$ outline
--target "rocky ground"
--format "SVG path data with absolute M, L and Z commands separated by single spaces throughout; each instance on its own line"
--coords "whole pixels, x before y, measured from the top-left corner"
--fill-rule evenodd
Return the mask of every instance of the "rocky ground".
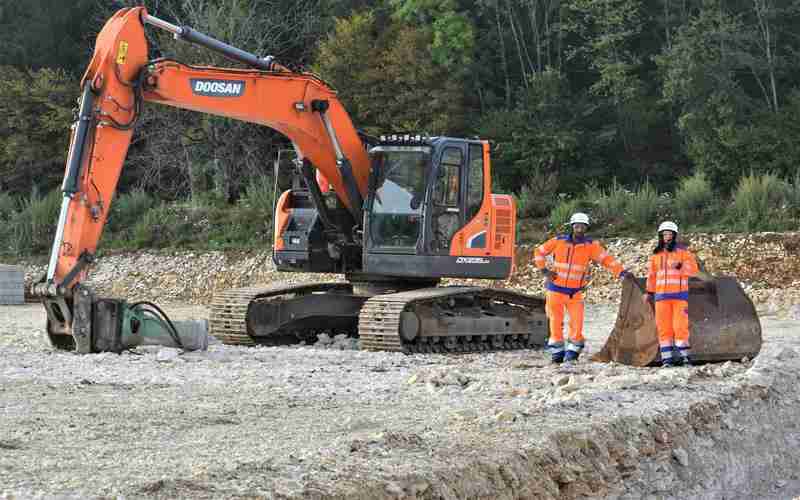
M 453 356 L 374 353 L 313 347 L 243 348 L 212 344 L 207 352 L 184 353 L 164 348 L 141 348 L 132 353 L 79 356 L 51 350 L 44 339 L 44 312 L 40 305 L 0 306 L 0 498 L 420 498 L 600 498 L 791 499 L 800 495 L 800 390 L 800 332 L 798 328 L 797 235 L 695 236 L 691 241 L 711 272 L 737 275 L 761 311 L 765 345 L 756 360 L 667 370 L 583 362 L 571 368 L 553 368 L 542 352 L 512 352 Z M 91 273 L 91 285 L 102 294 L 159 301 L 174 319 L 205 318 L 205 304 L 216 290 L 260 282 L 322 279 L 274 272 L 268 253 L 142 253 L 102 257 Z M 596 274 L 587 315 L 587 356 L 600 349 L 613 323 L 618 285 L 601 272 Z M 654 242 L 608 241 L 608 248 L 639 274 Z M 522 265 L 505 286 L 538 294 L 542 282 L 529 266 Z M 44 270 L 32 264 L 26 268 L 29 281 Z
M 141 252 L 102 256 L 90 273 L 88 282 L 101 295 L 179 303 L 206 304 L 216 292 L 231 288 L 262 283 L 341 279 L 337 276 L 309 275 L 276 272 L 269 251 L 231 252 Z M 688 241 L 710 273 L 736 276 L 761 311 L 800 320 L 800 233 L 760 233 L 759 234 L 689 235 Z M 531 264 L 533 246 L 521 246 L 517 253 L 517 269 L 510 279 L 503 281 L 461 280 L 486 286 L 505 287 L 533 294 L 542 294 L 543 281 Z M 648 258 L 656 240 L 613 239 L 606 242 L 607 248 L 638 276 L 643 276 Z M 620 288 L 614 278 L 602 270 L 594 270 L 591 287 L 586 295 L 588 303 L 618 303 Z M 26 281 L 29 285 L 46 273 L 45 264 L 22 261 L 26 271 Z
M 766 345 L 755 361 L 666 370 L 582 362 L 572 368 L 553 368 L 541 351 L 457 356 L 415 355 L 295 348 L 242 348 L 213 344 L 207 352 L 172 354 L 165 348 L 141 348 L 135 353 L 80 356 L 51 350 L 43 338 L 44 313 L 39 305 L 0 306 L 0 498 L 429 498 L 625 498 L 782 499 L 800 495 L 800 392 L 800 338 L 793 321 L 764 317 Z M 590 306 L 587 323 L 588 354 L 600 348 L 615 314 L 610 306 Z M 175 319 L 203 316 L 202 306 L 170 307 Z

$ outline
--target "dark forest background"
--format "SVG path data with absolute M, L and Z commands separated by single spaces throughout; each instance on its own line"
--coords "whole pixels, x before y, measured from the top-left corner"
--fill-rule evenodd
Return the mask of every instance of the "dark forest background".
M 555 229 L 575 209 L 589 210 L 602 234 L 649 231 L 659 218 L 670 217 L 693 230 L 740 231 L 797 229 L 800 206 L 800 141 L 800 1 L 772 0 L 152 0 L 146 2 L 83 0 L 0 0 L 0 217 L 0 252 L 16 254 L 43 252 L 49 245 L 80 77 L 91 56 L 95 36 L 115 9 L 144 3 L 153 15 L 191 27 L 259 55 L 272 55 L 289 67 L 316 72 L 336 88 L 357 126 L 369 133 L 402 130 L 490 139 L 493 144 L 494 192 L 510 192 L 517 196 L 524 237 Z M 268 245 L 272 190 L 271 167 L 278 151 L 289 147 L 284 137 L 267 129 L 211 116 L 150 105 L 139 124 L 123 175 L 105 244 L 112 247 L 175 246 L 223 247 Z M 214 53 L 153 33 L 154 49 L 166 56 L 194 64 L 233 65 Z

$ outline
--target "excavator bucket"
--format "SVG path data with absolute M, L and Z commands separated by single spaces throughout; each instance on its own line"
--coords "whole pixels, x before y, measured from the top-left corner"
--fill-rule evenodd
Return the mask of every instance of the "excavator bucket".
M 733 277 L 715 277 L 711 281 L 690 280 L 689 308 L 690 342 L 693 362 L 715 362 L 729 360 L 739 360 L 757 355 L 762 344 L 761 327 L 754 305 Z M 622 300 L 614 327 L 604 347 L 592 357 L 592 361 L 607 362 L 612 361 L 633 366 L 646 366 L 660 362 L 659 345 L 654 312 L 651 306 L 641 301 L 645 291 L 644 280 L 628 279 L 623 282 Z

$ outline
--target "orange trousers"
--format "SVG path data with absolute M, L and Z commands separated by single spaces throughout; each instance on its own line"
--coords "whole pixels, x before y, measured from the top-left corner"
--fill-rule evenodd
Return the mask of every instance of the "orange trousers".
M 662 300 L 655 302 L 655 316 L 659 338 L 662 359 L 672 358 L 673 346 L 677 347 L 682 357 L 687 357 L 689 353 L 689 326 L 688 301 L 682 300 Z
M 580 353 L 584 345 L 583 327 L 584 317 L 584 304 L 582 292 L 571 296 L 558 292 L 548 291 L 546 295 L 546 311 L 549 321 L 549 329 L 550 333 L 549 346 L 554 354 L 564 351 L 564 337 L 563 330 L 565 311 L 569 313 L 569 336 L 570 344 L 567 349 Z

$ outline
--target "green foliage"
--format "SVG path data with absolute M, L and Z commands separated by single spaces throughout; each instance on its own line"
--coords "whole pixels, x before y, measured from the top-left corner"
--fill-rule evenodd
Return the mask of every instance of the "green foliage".
M 8 193 L 0 192 L 0 222 L 2 222 L 10 220 L 16 210 L 17 204 L 15 199 Z
M 69 137 L 69 127 L 72 120 L 72 109 L 78 90 L 78 84 L 63 71 L 44 68 L 37 71 L 26 71 L 6 66 L 0 68 L 0 116 L 4 117 L 0 124 L 0 183 L 8 192 L 19 195 L 29 192 L 34 183 L 44 190 L 52 189 L 60 183 L 67 153 Z
M 786 200 L 789 207 L 793 213 L 796 219 L 800 214 L 800 172 L 797 172 L 794 176 L 791 182 L 787 183 L 787 193 Z
M 770 173 L 759 175 L 752 173 L 741 178 L 733 197 L 732 212 L 734 225 L 746 230 L 769 229 L 779 229 L 785 224 L 786 214 L 784 206 L 789 188 L 786 182 L 775 175 Z
M 585 199 L 592 204 L 591 214 L 595 224 L 624 224 L 625 220 L 625 211 L 631 195 L 615 178 L 609 188 L 601 188 L 595 183 L 589 186 L 585 195 Z
M 452 0 L 389 0 L 395 8 L 395 16 L 409 24 L 427 26 L 432 33 L 432 40 L 429 46 L 431 59 L 437 64 L 453 70 L 459 70 L 472 62 L 473 54 L 475 47 L 475 38 L 473 22 L 466 13 L 458 12 L 456 2 Z
M 261 217 L 270 217 L 272 213 L 274 200 L 274 186 L 270 177 L 264 176 L 258 176 L 251 179 L 245 191 L 244 196 L 240 199 L 239 206 L 262 214 Z
M 142 189 L 136 189 L 129 193 L 123 194 L 116 199 L 113 203 L 111 213 L 107 223 L 107 230 L 114 233 L 131 233 L 139 220 L 151 209 L 158 204 L 158 200 Z
M 542 217 L 547 216 L 554 207 L 557 202 L 556 190 L 558 185 L 558 178 L 554 173 L 546 174 L 536 171 L 515 197 L 517 205 L 518 217 Z
M 644 230 L 656 223 L 658 212 L 658 205 L 659 199 L 657 191 L 649 182 L 645 182 L 629 197 L 626 209 L 627 223 L 637 229 Z
M 707 211 L 714 202 L 714 193 L 711 185 L 704 172 L 698 172 L 690 177 L 686 177 L 681 180 L 680 185 L 675 194 L 675 214 L 679 220 L 685 224 L 695 222 L 702 218 L 705 211 Z
M 389 131 L 408 130 L 451 135 L 464 133 L 466 116 L 464 84 L 458 73 L 431 59 L 430 47 L 434 40 L 434 34 L 430 29 L 397 21 L 393 21 L 380 29 L 375 15 L 369 11 L 336 21 L 335 31 L 319 45 L 314 70 L 339 89 L 341 99 L 358 126 L 373 134 Z
M 8 236 L 6 248 L 0 248 L 0 252 L 7 252 L 18 256 L 30 254 L 40 254 L 45 253 L 51 248 L 55 234 L 62 197 L 60 191 L 54 190 L 42 197 L 33 194 L 20 203 L 20 210 L 14 213 L 11 217 L 4 232 Z
M 531 77 L 528 88 L 524 91 L 517 106 L 511 110 L 502 109 L 488 113 L 480 124 L 480 136 L 493 138 L 497 144 L 494 154 L 494 174 L 501 187 L 508 190 L 520 185 L 532 182 L 533 176 L 555 174 L 559 180 L 564 180 L 564 185 L 557 185 L 555 189 L 566 188 L 573 191 L 577 190 L 580 181 L 569 170 L 579 162 L 586 151 L 583 146 L 581 126 L 582 104 L 572 99 L 565 76 L 552 70 Z
M 98 5 L 94 0 L 72 0 L 68 2 L 54 2 L 50 0 L 27 0 L 22 2 L 8 1 L 0 2 L 0 66 L 13 65 L 22 68 L 58 67 L 76 74 L 86 63 L 85 59 L 88 47 L 88 34 L 97 29 L 92 26 L 92 13 Z
M 548 222 L 550 227 L 558 231 L 568 230 L 568 225 L 571 215 L 582 208 L 581 200 L 575 199 L 570 200 L 562 200 L 554 207 L 550 214 Z

